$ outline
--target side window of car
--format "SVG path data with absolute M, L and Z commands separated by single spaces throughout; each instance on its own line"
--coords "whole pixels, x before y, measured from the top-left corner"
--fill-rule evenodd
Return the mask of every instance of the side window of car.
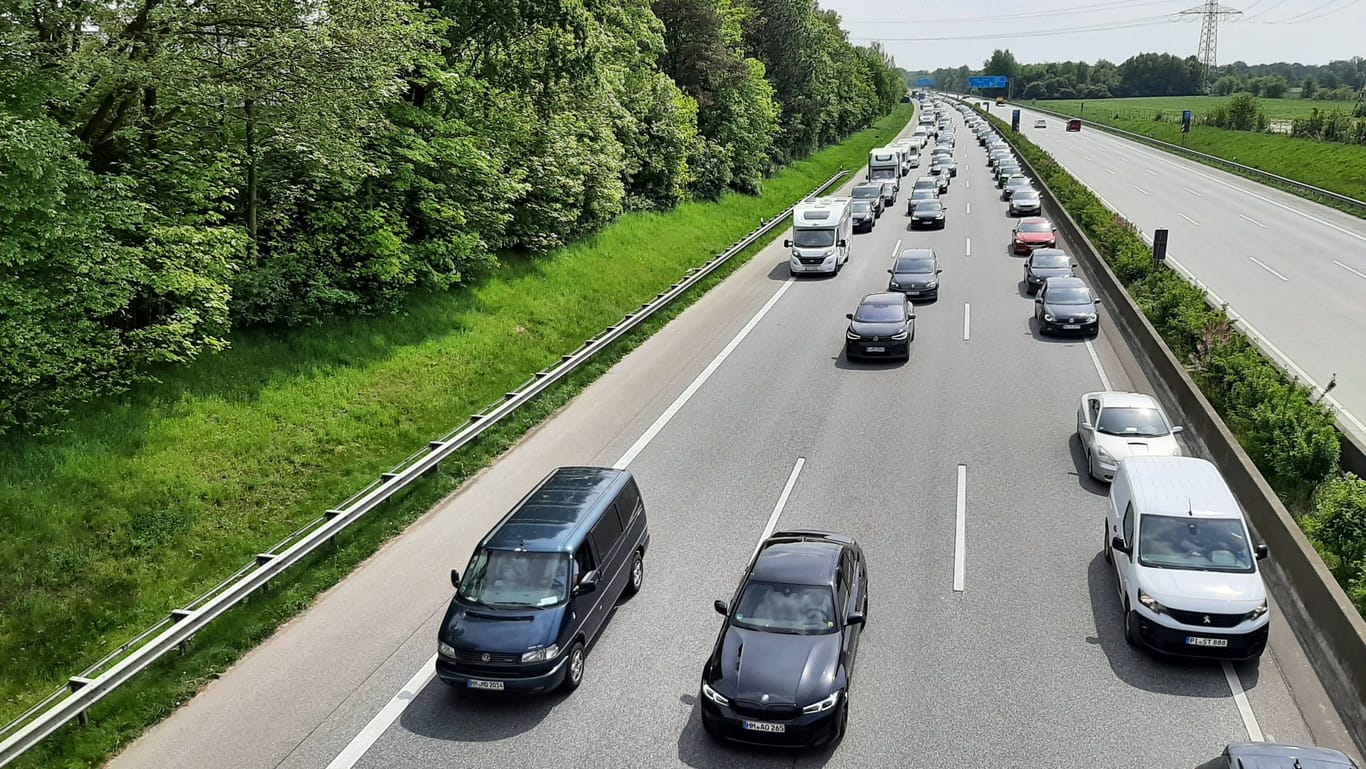
M 1132 545 L 1135 532 L 1135 526 L 1133 505 L 1131 501 L 1126 507 L 1123 522 L 1123 536 L 1126 544 Z
M 622 532 L 622 525 L 613 504 L 609 506 L 603 511 L 591 532 L 591 536 L 595 550 L 600 558 L 607 559 L 613 550 Z
M 575 565 L 577 572 L 574 576 L 574 580 L 576 584 L 587 574 L 594 569 L 594 559 L 588 542 L 584 542 L 576 551 L 574 555 Z
M 1098 399 L 1092 399 L 1089 401 L 1090 419 L 1091 425 L 1095 425 L 1098 421 L 1100 410 L 1100 403 Z
M 842 553 L 836 575 L 836 591 L 837 609 L 838 613 L 842 615 L 847 612 L 848 600 L 847 600 L 849 588 L 848 575 L 846 565 L 847 559 Z

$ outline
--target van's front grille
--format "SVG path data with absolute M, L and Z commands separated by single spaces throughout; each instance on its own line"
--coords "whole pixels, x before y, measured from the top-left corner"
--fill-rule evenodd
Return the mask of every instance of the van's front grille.
M 457 650 L 456 659 L 463 663 L 486 664 L 519 664 L 521 660 L 521 654 L 515 654 L 461 650 Z
M 1246 615 L 1242 614 L 1225 614 L 1196 612 L 1166 608 L 1165 612 L 1175 620 L 1187 625 L 1199 627 L 1208 627 L 1227 628 L 1236 626 L 1242 622 Z

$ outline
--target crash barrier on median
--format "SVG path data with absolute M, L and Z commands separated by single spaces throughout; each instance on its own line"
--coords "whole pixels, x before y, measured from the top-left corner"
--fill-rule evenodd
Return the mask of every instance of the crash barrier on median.
M 182 649 L 194 634 L 326 544 L 345 529 L 428 474 L 438 470 L 441 462 L 589 361 L 594 356 L 636 328 L 770 232 L 786 225 L 794 207 L 790 206 L 699 267 L 690 269 L 685 277 L 583 345 L 467 421 L 465 425 L 428 444 L 338 506 L 326 512 L 252 560 L 208 592 L 168 616 L 86 670 L 0 730 L 0 767 L 9 764 L 62 726 L 75 719 L 85 722 L 88 709 L 172 650 Z M 807 196 L 819 195 L 843 179 L 850 171 L 842 168 Z
M 1340 715 L 1362 750 L 1366 750 L 1366 623 L 1290 514 L 1240 444 L 1096 248 L 1017 148 L 1021 165 L 1038 184 L 1045 207 L 1069 244 L 1095 292 L 1103 299 L 1108 318 L 1128 342 L 1164 405 L 1180 417 L 1186 427 L 1185 437 L 1195 440 L 1208 458 L 1216 464 L 1246 512 L 1252 529 L 1270 547 L 1271 557 L 1263 562 L 1263 571 L 1272 588 L 1283 620 L 1297 636 Z M 1003 137 L 1014 146 L 1013 137 L 1003 130 Z
M 1270 186 L 1282 188 L 1311 199 L 1319 198 L 1353 210 L 1358 216 L 1366 216 L 1366 202 L 1358 199 L 1216 156 L 1204 153 L 1142 134 L 1125 130 L 1097 121 L 1088 121 L 1086 125 L 1176 154 L 1194 158 L 1213 166 L 1227 168 L 1240 175 L 1264 182 Z M 1030 104 L 1030 109 L 1064 119 L 1076 119 L 1081 117 Z

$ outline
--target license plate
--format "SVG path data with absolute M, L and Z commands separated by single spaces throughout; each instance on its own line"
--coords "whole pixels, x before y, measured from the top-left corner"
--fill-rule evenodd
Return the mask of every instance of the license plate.
M 1066 324 L 1062 327 L 1067 330 L 1079 330 L 1081 325 L 1077 324 Z
M 867 352 L 872 353 L 876 353 L 885 352 L 885 347 L 877 346 L 870 346 L 865 348 Z
M 478 680 L 467 680 L 467 687 L 471 689 L 477 689 L 499 691 L 504 690 L 504 682 L 500 681 Z
M 1194 646 L 1223 648 L 1228 646 L 1228 639 L 1224 638 L 1210 638 L 1204 637 L 1188 636 L 1185 640 L 1186 644 Z
M 908 291 L 907 294 L 911 296 L 919 296 L 922 292 L 917 290 L 918 291 Z
M 787 725 L 779 723 L 744 721 L 742 725 L 745 730 L 761 732 L 776 733 L 785 733 Z

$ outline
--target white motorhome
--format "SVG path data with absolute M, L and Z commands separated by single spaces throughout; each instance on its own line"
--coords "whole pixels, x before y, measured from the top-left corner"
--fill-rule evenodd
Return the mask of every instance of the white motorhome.
M 1268 555 L 1265 545 L 1254 543 L 1237 500 L 1215 466 L 1207 460 L 1191 457 L 1134 456 L 1121 460 L 1111 488 L 1107 507 L 1103 555 L 1113 567 L 1124 614 L 1123 632 L 1129 643 L 1168 654 L 1233 659 L 1255 659 L 1265 650 L 1270 620 L 1267 593 L 1256 563 Z
M 881 147 L 871 151 L 869 157 L 867 176 L 868 181 L 891 181 L 899 188 L 899 180 L 902 175 L 903 164 L 901 150 L 893 147 Z
M 793 237 L 784 241 L 784 246 L 791 249 L 789 264 L 791 274 L 820 273 L 838 273 L 849 259 L 849 245 L 852 240 L 852 199 L 845 197 L 818 197 L 807 199 L 795 205 L 793 213 Z
M 919 148 L 913 139 L 907 138 L 898 140 L 891 145 L 901 151 L 902 155 L 902 175 L 908 175 L 912 168 L 918 167 L 919 163 Z

